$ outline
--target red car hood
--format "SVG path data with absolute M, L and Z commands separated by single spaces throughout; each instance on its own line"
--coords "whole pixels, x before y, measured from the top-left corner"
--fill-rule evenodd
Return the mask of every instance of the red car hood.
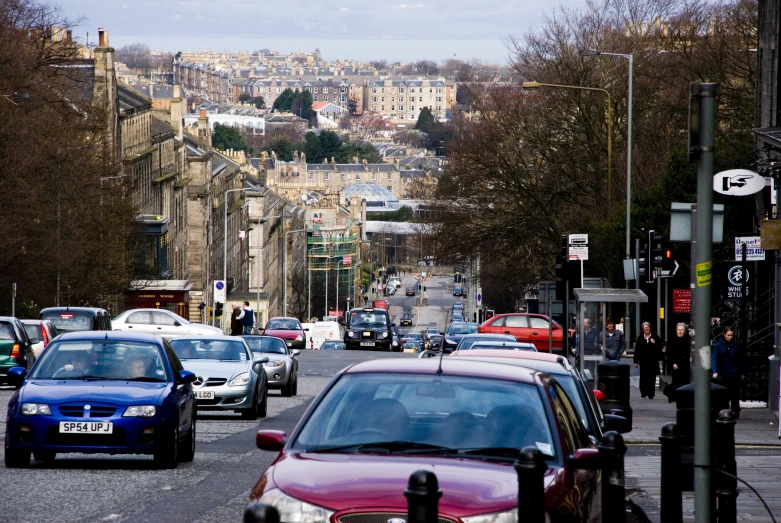
M 284 339 L 290 339 L 290 340 L 294 339 L 301 334 L 303 337 L 303 331 L 291 330 L 274 330 L 268 329 L 263 333 L 268 336 L 273 336 Z
M 274 484 L 287 494 L 301 500 L 337 511 L 361 512 L 378 510 L 407 513 L 407 501 L 404 494 L 410 474 L 419 469 L 432 470 L 437 476 L 439 487 L 443 494 L 439 504 L 440 515 L 457 518 L 510 509 L 517 507 L 517 476 L 512 464 L 448 458 L 415 456 L 390 456 L 343 454 L 291 454 L 282 455 L 269 472 Z M 544 479 L 546 488 L 551 484 L 557 471 L 549 468 Z

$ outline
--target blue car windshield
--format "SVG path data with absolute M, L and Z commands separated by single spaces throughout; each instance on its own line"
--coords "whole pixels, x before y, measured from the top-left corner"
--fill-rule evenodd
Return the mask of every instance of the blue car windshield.
M 473 333 L 477 331 L 477 325 L 472 323 L 452 323 L 448 329 L 447 334 L 456 335 L 466 334 Z
M 46 349 L 31 373 L 31 379 L 93 380 L 168 381 L 168 373 L 160 348 L 157 344 L 135 341 L 100 340 L 79 340 L 53 341 Z
M 250 358 L 242 341 L 224 340 L 194 339 L 173 339 L 170 343 L 180 360 L 207 360 L 230 361 L 248 361 Z
M 554 460 L 557 453 L 544 401 L 537 387 L 531 384 L 466 376 L 378 373 L 344 374 L 326 395 L 306 421 L 292 448 L 308 452 L 329 451 L 360 452 L 360 446 L 398 443 L 427 445 L 431 452 L 477 457 L 496 456 L 496 451 L 507 451 L 508 459 L 516 459 L 517 451 L 508 450 L 534 446 Z M 421 449 L 422 454 L 430 451 Z

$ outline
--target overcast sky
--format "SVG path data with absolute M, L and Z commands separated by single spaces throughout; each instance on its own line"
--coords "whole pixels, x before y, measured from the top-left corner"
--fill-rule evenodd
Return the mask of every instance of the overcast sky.
M 540 24 L 544 14 L 551 12 L 555 6 L 582 7 L 586 0 L 326 0 L 53 0 L 69 18 L 84 17 L 88 20 L 75 30 L 82 38 L 88 30 L 93 41 L 99 26 L 109 30 L 112 45 L 125 45 L 128 37 L 184 37 L 181 41 L 192 41 L 193 37 L 223 38 L 314 39 L 413 39 L 492 40 L 497 41 L 510 34 L 522 34 Z

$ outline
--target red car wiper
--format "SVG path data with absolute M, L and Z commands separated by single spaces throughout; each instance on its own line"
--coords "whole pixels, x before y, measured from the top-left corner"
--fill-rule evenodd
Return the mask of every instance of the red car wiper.
M 396 441 L 380 442 L 370 442 L 358 444 L 312 447 L 306 449 L 306 452 L 326 453 L 331 452 L 367 452 L 367 453 L 384 451 L 389 453 L 393 452 L 412 453 L 438 451 L 454 451 L 454 449 L 437 445 L 397 440 Z

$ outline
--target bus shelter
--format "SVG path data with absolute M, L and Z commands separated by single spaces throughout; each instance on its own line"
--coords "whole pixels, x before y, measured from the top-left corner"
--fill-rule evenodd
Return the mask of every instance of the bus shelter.
M 622 289 L 602 288 L 596 289 L 576 288 L 574 292 L 576 304 L 577 322 L 575 331 L 576 343 L 576 365 L 583 376 L 595 385 L 598 379 L 598 364 L 606 360 L 603 342 L 608 322 L 612 321 L 618 324 L 620 318 L 607 318 L 606 313 L 608 303 L 647 303 L 648 299 L 647 295 L 639 289 Z M 624 332 L 627 349 L 630 343 L 629 332 Z

